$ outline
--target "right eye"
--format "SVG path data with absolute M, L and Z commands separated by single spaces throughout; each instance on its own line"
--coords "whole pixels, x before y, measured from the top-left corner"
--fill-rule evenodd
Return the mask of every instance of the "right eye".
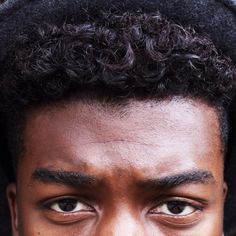
M 64 199 L 60 199 L 55 201 L 50 205 L 49 206 L 50 209 L 60 213 L 76 213 L 82 211 L 87 211 L 92 209 L 87 205 L 76 199 L 71 198 L 66 198 Z
M 48 201 L 44 204 L 44 215 L 50 220 L 56 223 L 61 224 L 69 224 L 81 221 L 87 219 L 93 219 L 97 216 L 95 207 L 92 206 L 86 203 L 75 197 L 64 197 L 62 198 L 52 199 Z

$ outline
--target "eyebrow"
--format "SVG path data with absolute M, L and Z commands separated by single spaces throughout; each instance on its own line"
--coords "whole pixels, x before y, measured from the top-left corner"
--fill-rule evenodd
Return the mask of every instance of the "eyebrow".
M 58 170 L 40 169 L 36 169 L 32 174 L 31 179 L 34 181 L 40 182 L 46 184 L 59 184 L 66 185 L 78 188 L 85 187 L 93 187 L 101 183 L 101 181 L 95 177 L 78 172 L 74 172 Z
M 40 169 L 36 169 L 31 176 L 32 180 L 46 184 L 60 184 L 70 186 L 77 188 L 86 187 L 92 187 L 97 186 L 103 182 L 94 176 L 84 174 L 80 172 L 74 172 L 58 170 L 51 170 L 42 168 Z M 168 189 L 187 184 L 206 184 L 213 181 L 214 183 L 214 178 L 211 172 L 207 171 L 198 170 L 196 171 L 186 172 L 177 174 L 153 179 L 149 179 L 141 182 L 139 182 L 139 186 L 143 188 L 150 189 L 159 189 L 163 188 Z
M 160 177 L 161 178 L 151 179 L 147 180 L 140 183 L 140 186 L 145 188 L 152 189 L 165 188 L 167 189 L 176 187 L 181 185 L 192 184 L 207 184 L 215 181 L 213 176 L 211 172 L 209 171 L 197 170 L 195 171 L 191 171 L 168 176 Z

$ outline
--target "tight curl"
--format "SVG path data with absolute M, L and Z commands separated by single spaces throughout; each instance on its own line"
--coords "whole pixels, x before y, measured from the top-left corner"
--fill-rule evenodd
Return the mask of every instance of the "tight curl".
M 229 58 L 222 55 L 217 51 L 214 45 L 208 38 L 200 36 L 191 28 L 185 28 L 163 18 L 158 12 L 146 14 L 141 12 L 103 12 L 97 17 L 88 16 L 84 23 L 73 24 L 53 25 L 41 24 L 28 34 L 17 35 L 15 42 L 11 46 L 7 56 L 1 64 L 0 99 L 0 106 L 6 116 L 6 120 L 11 120 L 12 114 L 23 112 L 38 106 L 86 96 L 91 96 L 97 99 L 117 101 L 126 100 L 130 98 L 141 99 L 163 99 L 177 96 L 200 99 L 210 105 L 222 108 L 226 108 L 235 92 L 235 81 L 236 75 L 235 68 Z
M 61 26 L 51 25 L 44 25 L 27 35 L 20 35 L 10 50 L 4 64 L 1 74 L 1 94 L 9 109 L 13 109 L 66 98 L 90 89 L 96 91 L 100 96 L 156 98 L 163 98 L 173 96 L 196 97 L 213 104 L 219 103 L 227 104 L 235 88 L 235 71 L 229 59 L 219 54 L 214 45 L 209 39 L 201 37 L 191 28 L 187 29 L 168 21 L 157 12 L 152 14 L 136 13 L 127 12 L 122 14 L 103 13 L 99 16 L 82 24 L 71 25 L 66 23 Z

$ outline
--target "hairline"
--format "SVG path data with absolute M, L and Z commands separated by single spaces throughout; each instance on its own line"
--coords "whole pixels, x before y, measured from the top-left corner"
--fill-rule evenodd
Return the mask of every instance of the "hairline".
M 104 111 L 113 115 L 115 114 L 121 118 L 127 115 L 129 112 L 130 105 L 132 106 L 136 102 L 154 104 L 171 101 L 173 100 L 180 101 L 197 102 L 195 103 L 203 104 L 209 107 L 213 108 L 217 118 L 219 126 L 220 141 L 222 145 L 221 151 L 225 154 L 227 150 L 227 140 L 224 136 L 224 129 L 228 129 L 228 126 L 225 127 L 225 119 L 227 119 L 227 113 L 223 106 L 218 105 L 213 105 L 203 99 L 196 97 L 171 96 L 167 98 L 162 98 L 158 99 L 154 98 L 138 99 L 140 98 L 129 98 L 114 102 L 115 101 L 99 101 L 98 99 L 90 98 L 86 99 L 82 97 L 81 99 L 76 98 L 66 99 L 34 107 L 22 113 L 23 116 L 19 117 L 20 120 L 16 126 L 17 128 L 18 138 L 16 136 L 16 143 L 18 141 L 15 156 L 12 157 L 13 165 L 16 174 L 17 168 L 17 163 L 20 158 L 23 158 L 25 152 L 24 137 L 25 128 L 27 124 L 27 120 L 30 119 L 31 114 L 35 112 L 44 111 L 51 111 L 53 107 L 53 109 L 59 110 L 68 107 L 68 105 L 79 102 L 85 105 L 95 107 L 96 109 Z

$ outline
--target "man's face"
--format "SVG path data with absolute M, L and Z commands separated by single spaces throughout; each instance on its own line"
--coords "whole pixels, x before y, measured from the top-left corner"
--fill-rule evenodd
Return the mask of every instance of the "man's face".
M 56 236 L 60 235 L 73 236 L 77 235 L 86 236 L 90 235 L 103 236 L 153 236 L 171 235 L 179 236 L 222 236 L 223 211 L 225 188 L 223 177 L 223 156 L 218 117 L 214 109 L 198 101 L 177 98 L 170 101 L 150 102 L 132 101 L 124 108 L 103 107 L 97 104 L 85 104 L 81 102 L 75 102 L 61 106 L 50 107 L 32 112 L 27 117 L 24 135 L 24 153 L 19 162 L 17 173 L 17 184 L 8 185 L 8 197 L 12 213 L 13 236 Z

